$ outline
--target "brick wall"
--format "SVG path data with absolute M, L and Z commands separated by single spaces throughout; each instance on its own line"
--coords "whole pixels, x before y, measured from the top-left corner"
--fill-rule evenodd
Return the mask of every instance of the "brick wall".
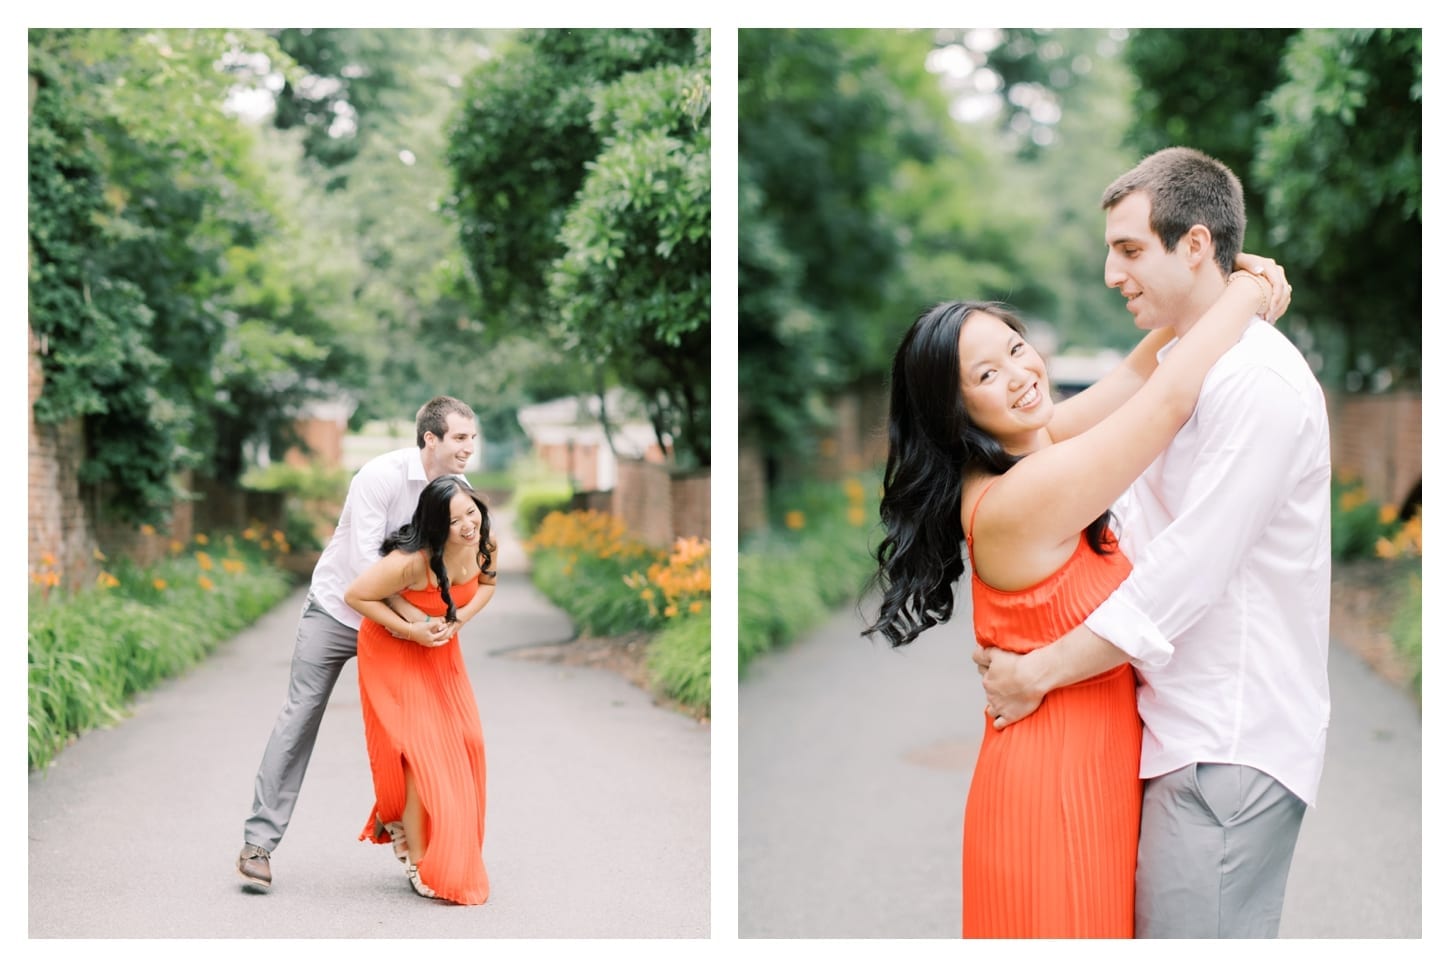
M 711 505 L 711 480 L 709 470 L 674 475 L 671 480 L 671 507 L 674 536 L 683 537 L 693 536 L 705 539 L 710 539 Z
M 599 462 L 600 448 L 598 444 L 570 440 L 563 443 L 540 443 L 535 445 L 535 452 L 550 469 L 568 476 L 581 491 L 594 491 L 600 485 Z
M 97 567 L 92 554 L 97 545 L 90 528 L 81 493 L 78 471 L 85 449 L 83 424 L 79 418 L 60 425 L 36 424 L 33 406 L 43 393 L 44 379 L 36 338 L 30 332 L 28 431 L 28 570 L 32 574 L 42 570 L 61 574 L 67 586 L 76 586 L 94 579 Z
M 708 470 L 674 474 L 667 466 L 648 460 L 630 460 L 621 458 L 618 465 L 618 478 L 615 488 L 609 491 L 590 491 L 577 493 L 570 505 L 576 509 L 596 509 L 619 517 L 634 536 L 657 547 L 667 547 L 678 537 L 710 538 L 710 475 Z
M 280 528 L 285 518 L 282 495 L 243 491 L 196 479 L 188 472 L 181 474 L 180 485 L 185 490 L 195 490 L 196 500 L 179 500 L 173 507 L 166 524 L 152 533 L 143 533 L 133 526 L 103 517 L 104 490 L 82 486 L 77 472 L 86 452 L 83 422 L 79 418 L 60 425 L 38 424 L 34 418 L 34 405 L 45 388 L 39 348 L 32 333 L 29 360 L 28 569 L 31 574 L 43 569 L 62 574 L 65 586 L 75 588 L 92 583 L 101 567 L 95 555 L 99 549 L 109 558 L 126 557 L 145 567 L 167 555 L 172 540 L 189 543 L 195 533 L 210 530 L 240 530 L 255 520 Z
M 622 519 L 631 532 L 649 544 L 662 547 L 671 544 L 675 536 L 671 508 L 671 485 L 669 469 L 662 465 L 644 461 L 619 459 L 616 485 L 613 490 L 612 513 Z
M 748 445 L 741 445 L 738 458 L 737 525 L 738 537 L 763 529 L 767 522 L 767 511 L 766 507 L 767 489 L 765 466 L 764 460 L 758 448 Z
M 293 427 L 306 447 L 291 447 L 285 455 L 284 461 L 294 467 L 305 468 L 318 461 L 329 467 L 339 467 L 343 465 L 344 451 L 343 442 L 347 429 L 346 421 L 316 417 L 297 420 Z
M 1331 429 L 1331 461 L 1336 474 L 1355 477 L 1363 481 L 1372 501 L 1399 505 L 1421 479 L 1423 458 L 1421 396 L 1419 392 L 1393 392 L 1382 394 L 1327 394 L 1327 400 Z

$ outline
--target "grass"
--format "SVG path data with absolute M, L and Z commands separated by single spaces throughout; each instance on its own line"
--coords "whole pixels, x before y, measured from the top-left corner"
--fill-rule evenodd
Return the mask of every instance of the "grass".
M 711 703 L 711 665 L 710 610 L 706 607 L 699 612 L 689 614 L 669 623 L 650 643 L 646 666 L 653 684 L 662 692 L 685 706 L 695 715 L 709 718 Z
M 785 646 L 825 620 L 836 608 L 860 595 L 874 567 L 872 552 L 880 531 L 866 508 L 866 494 L 878 484 L 879 476 L 863 475 L 832 483 L 810 482 L 783 488 L 772 499 L 771 527 L 742 541 L 739 554 L 738 657 L 740 675 L 744 675 L 752 659 L 772 649 Z
M 568 614 L 581 635 L 611 637 L 643 632 L 651 634 L 645 665 L 655 687 L 696 714 L 708 715 L 710 699 L 709 542 L 693 538 L 678 540 L 668 552 L 648 546 L 629 535 L 620 519 L 598 511 L 555 511 L 544 516 L 528 543 L 534 584 L 552 602 Z
M 1408 575 L 1403 595 L 1392 620 L 1390 633 L 1397 652 L 1410 668 L 1411 676 L 1409 684 L 1417 696 L 1422 695 L 1422 633 L 1423 597 L 1422 576 L 1417 569 Z
M 38 579 L 30 595 L 28 621 L 28 760 L 31 771 L 47 767 L 69 742 L 90 729 L 108 725 L 124 717 L 130 698 L 200 662 L 220 643 L 252 623 L 290 592 L 292 580 L 255 542 L 228 537 L 192 548 L 144 570 L 122 560 L 102 574 L 96 586 L 69 593 Z

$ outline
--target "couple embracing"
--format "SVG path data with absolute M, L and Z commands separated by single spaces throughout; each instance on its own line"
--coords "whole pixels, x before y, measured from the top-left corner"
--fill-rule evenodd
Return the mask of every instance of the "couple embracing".
M 1072 399 L 1054 403 L 1043 361 L 1008 308 L 998 303 L 947 302 L 922 313 L 900 344 L 892 369 L 889 450 L 881 508 L 886 533 L 877 553 L 882 609 L 869 630 L 898 647 L 951 616 L 966 545 L 979 669 L 987 698 L 984 734 L 964 814 L 963 937 L 1276 937 L 1293 848 L 1322 773 L 1328 723 L 1329 433 L 1323 392 L 1302 356 L 1272 324 L 1287 307 L 1289 286 L 1272 260 L 1240 253 L 1246 219 L 1241 184 L 1226 166 L 1190 148 L 1169 148 L 1150 156 L 1106 188 L 1106 284 L 1121 291 L 1144 338 L 1115 372 Z
M 317 564 L 298 627 L 287 694 L 256 773 L 252 811 L 243 824 L 244 842 L 235 867 L 248 888 L 269 889 L 273 882 L 271 859 L 289 824 L 329 698 L 345 663 L 354 655 L 375 798 L 358 839 L 390 844 L 415 894 L 462 904 L 483 904 L 491 890 L 482 857 L 486 800 L 486 764 L 480 715 L 460 649 L 459 630 L 489 603 L 496 587 L 496 546 L 487 505 L 462 475 L 478 443 L 475 412 L 462 400 L 440 395 L 424 405 L 416 415 L 416 444 L 368 460 L 351 480 L 337 527 Z

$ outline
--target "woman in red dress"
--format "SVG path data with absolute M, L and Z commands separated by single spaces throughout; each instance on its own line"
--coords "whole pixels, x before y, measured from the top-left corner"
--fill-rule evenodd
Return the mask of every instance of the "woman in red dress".
M 431 481 L 421 495 L 412 521 L 384 540 L 381 559 L 356 579 L 346 594 L 347 603 L 364 616 L 358 638 L 358 675 L 366 737 L 376 800 L 359 839 L 392 844 L 416 893 L 462 904 L 482 904 L 490 895 L 483 859 L 486 774 L 482 728 L 476 703 L 459 647 L 458 628 L 490 600 L 495 588 L 494 551 L 486 505 L 462 477 L 444 476 Z M 409 624 L 383 602 L 398 594 L 431 616 L 426 623 Z M 429 629 L 441 622 L 451 626 L 451 637 L 434 647 Z

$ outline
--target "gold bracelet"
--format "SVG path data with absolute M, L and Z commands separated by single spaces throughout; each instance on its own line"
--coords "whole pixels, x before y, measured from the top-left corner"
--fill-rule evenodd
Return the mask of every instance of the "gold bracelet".
M 1245 277 L 1254 281 L 1259 287 L 1262 299 L 1258 312 L 1260 316 L 1266 316 L 1271 304 L 1272 288 L 1268 280 L 1261 275 L 1240 269 L 1231 273 L 1228 280 L 1230 282 L 1236 277 Z

